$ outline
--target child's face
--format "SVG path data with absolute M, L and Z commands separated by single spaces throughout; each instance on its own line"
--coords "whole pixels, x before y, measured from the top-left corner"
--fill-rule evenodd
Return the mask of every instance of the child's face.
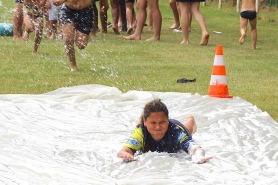
M 163 138 L 168 129 L 169 121 L 167 117 L 164 113 L 165 112 L 152 112 L 149 117 L 145 120 L 144 119 L 144 124 L 147 128 L 148 132 L 150 133 L 154 140 L 158 142 L 159 141 Z

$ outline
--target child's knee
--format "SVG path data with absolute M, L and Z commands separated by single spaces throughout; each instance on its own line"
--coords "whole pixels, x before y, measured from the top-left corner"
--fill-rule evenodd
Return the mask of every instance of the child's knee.
M 76 44 L 79 49 L 82 50 L 86 48 L 87 44 L 85 43 L 78 43 Z

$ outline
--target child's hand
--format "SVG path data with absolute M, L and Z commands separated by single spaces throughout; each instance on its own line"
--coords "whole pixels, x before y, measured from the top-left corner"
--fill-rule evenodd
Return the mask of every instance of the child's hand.
M 196 164 L 201 164 L 206 162 L 213 157 L 209 156 L 211 157 L 209 157 L 194 155 L 192 155 L 192 162 Z
M 197 148 L 194 153 L 194 155 L 192 155 L 192 162 L 196 164 L 200 164 L 204 163 L 213 157 L 209 156 L 211 157 L 205 157 L 205 151 L 201 148 Z

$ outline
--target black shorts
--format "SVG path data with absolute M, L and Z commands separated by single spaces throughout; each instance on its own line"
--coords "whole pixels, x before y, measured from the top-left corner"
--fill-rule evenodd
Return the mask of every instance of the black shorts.
M 205 0 L 175 0 L 178 2 L 205 2 Z
M 254 20 L 255 19 L 257 14 L 255 10 L 243 10 L 240 12 L 240 16 L 243 18 L 250 20 Z
M 15 3 L 23 3 L 23 0 L 15 0 Z
M 93 24 L 93 10 L 92 6 L 85 8 L 81 10 L 73 10 L 67 7 L 68 6 L 64 3 L 61 7 L 59 16 L 61 21 L 62 25 L 73 23 L 75 23 L 75 28 L 82 33 L 89 35 L 91 31 Z
M 125 3 L 134 3 L 136 1 L 134 0 L 125 0 Z

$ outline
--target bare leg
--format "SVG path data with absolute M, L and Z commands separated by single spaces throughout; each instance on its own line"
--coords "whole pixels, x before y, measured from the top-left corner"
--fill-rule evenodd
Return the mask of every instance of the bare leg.
M 40 45 L 42 39 L 43 31 L 43 19 L 42 17 L 38 17 L 34 19 L 35 31 L 34 46 L 33 53 L 37 53 L 39 45 Z
M 49 15 L 48 10 L 50 10 L 45 7 L 43 7 L 43 13 L 45 21 L 46 32 L 47 38 L 50 38 L 51 34 L 51 24 L 49 19 Z
M 121 17 L 122 27 L 121 31 L 124 32 L 128 31 L 127 30 L 127 24 L 126 9 L 126 5 L 125 0 L 119 0 L 120 12 Z
M 180 27 L 180 25 L 179 12 L 178 12 L 176 0 L 170 0 L 169 3 L 170 6 L 172 10 L 174 18 L 174 24 L 168 28 L 172 29 L 176 29 Z
M 25 29 L 23 35 L 23 37 L 22 38 L 26 45 L 27 43 L 28 45 L 29 35 L 30 33 L 34 31 L 34 26 L 33 21 L 29 15 L 25 15 L 23 19 L 24 25 L 25 25 Z
M 153 21 L 153 27 L 154 33 L 152 37 L 146 40 L 149 41 L 160 40 L 160 35 L 162 22 L 162 18 L 158 3 L 159 0 L 147 0 L 150 12 L 151 12 L 151 14 Z
M 178 2 L 178 6 L 180 7 L 181 20 L 181 24 L 183 39 L 181 43 L 182 44 L 189 44 L 189 34 L 190 20 L 188 14 L 189 16 L 188 12 L 190 12 L 190 3 L 188 2 Z
M 96 38 L 96 34 L 99 30 L 98 25 L 98 10 L 95 3 L 94 2 L 92 6 L 93 10 L 93 16 L 92 14 L 93 18 L 93 24 L 91 32 L 91 38 L 92 40 Z
M 69 60 L 71 66 L 71 70 L 72 72 L 77 70 L 77 66 L 76 62 L 74 46 L 74 40 L 75 32 L 74 28 L 73 23 L 69 24 L 66 24 L 62 26 L 63 34 L 64 47 Z
M 133 15 L 134 3 L 126 3 L 126 16 L 128 25 L 127 34 L 130 34 L 133 30 Z
M 51 34 L 50 39 L 53 40 L 56 38 L 58 23 L 58 21 L 56 20 L 50 20 L 50 28 Z
M 192 15 L 190 11 L 188 12 L 189 22 L 189 27 L 188 31 L 191 32 L 191 27 L 192 19 Z
M 147 12 L 148 16 L 148 30 L 153 30 L 153 20 L 152 13 L 149 7 L 148 9 L 148 14 Z
M 23 24 L 23 3 L 16 3 L 16 8 L 14 13 L 13 16 L 12 21 L 13 19 L 13 31 L 14 35 L 13 40 L 18 40 L 22 39 L 21 36 L 21 31 Z
M 209 34 L 207 30 L 205 20 L 202 14 L 199 10 L 200 2 L 191 2 L 190 5 L 190 9 L 192 14 L 199 25 L 202 31 L 202 38 L 200 44 L 202 46 L 204 46 L 208 44 Z
M 239 44 L 242 45 L 244 43 L 246 35 L 247 28 L 248 20 L 241 17 L 240 18 L 240 30 L 241 36 L 239 40 Z
M 124 37 L 124 39 L 129 40 L 141 40 L 141 34 L 144 27 L 144 24 L 146 20 L 146 14 L 147 0 L 137 0 L 137 5 L 138 13 L 137 20 L 137 24 L 135 32 L 131 35 L 126 37 Z
M 185 123 L 184 124 L 185 127 L 187 128 L 191 135 L 193 135 L 197 130 L 197 125 L 193 116 L 192 115 L 188 115 Z
M 77 47 L 81 50 L 85 49 L 88 43 L 88 35 L 78 31 L 76 31 L 75 38 L 75 42 Z
M 253 49 L 257 49 L 256 45 L 257 37 L 257 31 L 256 27 L 257 23 L 257 18 L 253 19 L 255 20 L 251 20 L 249 21 L 251 28 L 251 33 L 252 47 Z
M 107 12 L 109 8 L 108 1 L 109 0 L 101 0 L 99 1 L 100 5 L 100 18 L 102 29 L 102 33 L 107 33 Z
M 110 0 L 112 8 L 112 14 L 113 24 L 112 28 L 115 34 L 120 34 L 118 27 L 119 15 L 119 4 L 118 0 Z

